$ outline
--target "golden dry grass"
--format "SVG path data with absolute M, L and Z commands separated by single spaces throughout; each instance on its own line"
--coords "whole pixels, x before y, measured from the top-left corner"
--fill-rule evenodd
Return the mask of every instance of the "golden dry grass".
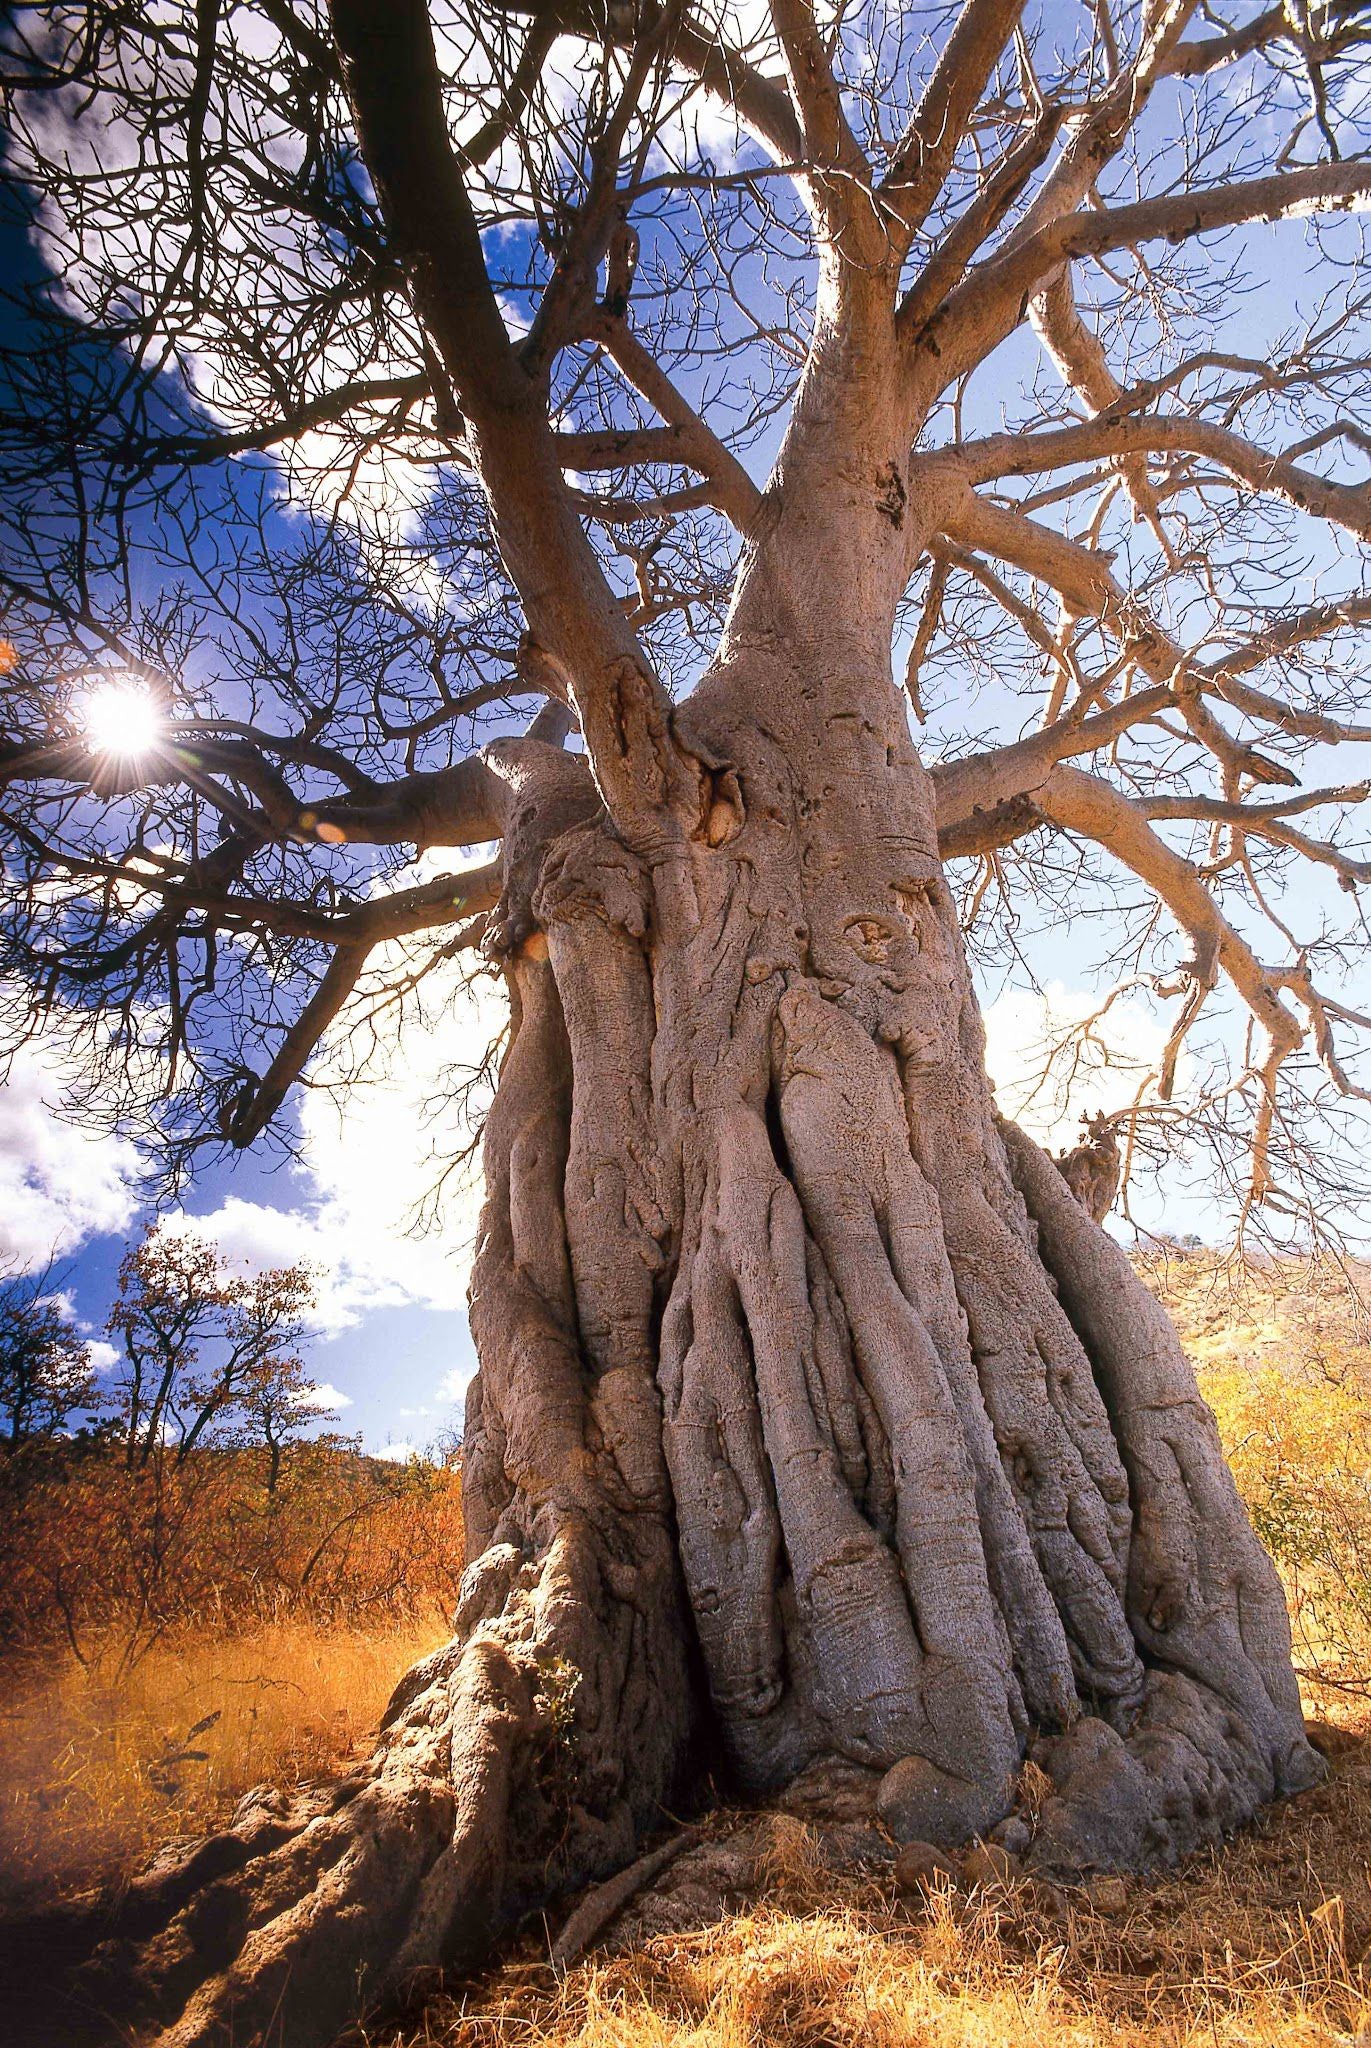
M 945 1889 L 923 1906 L 904 1903 L 887 1877 L 839 1877 L 823 1867 L 814 1838 L 784 1816 L 769 1821 L 751 1855 L 753 1883 L 718 1916 L 655 1934 L 592 1955 L 558 1982 L 535 1943 L 461 1995 L 437 2000 L 414 2022 L 372 2039 L 382 2048 L 645 2048 L 1278 2048 L 1366 2048 L 1371 2042 L 1371 1981 L 1363 1981 L 1361 1957 L 1371 1935 L 1371 1765 L 1352 1753 L 1328 1786 L 1270 1814 L 1259 1827 L 1156 1884 L 1129 1883 L 1127 1911 L 1106 1918 L 1077 1890 L 1046 1897 L 1029 1882 L 967 1896 Z M 748 1816 L 718 1816 L 710 1827 L 715 1843 L 756 1831 Z
M 222 1819 L 245 1790 L 266 1780 L 285 1786 L 328 1771 L 370 1739 L 391 1689 L 403 1671 L 447 1634 L 441 1613 L 374 1632 L 318 1626 L 302 1619 L 266 1623 L 235 1635 L 168 1637 L 117 1683 L 103 1682 L 69 1660 L 24 1674 L 10 1668 L 0 1705 L 0 1894 L 31 1898 L 115 1878 L 172 1836 L 202 1831 Z

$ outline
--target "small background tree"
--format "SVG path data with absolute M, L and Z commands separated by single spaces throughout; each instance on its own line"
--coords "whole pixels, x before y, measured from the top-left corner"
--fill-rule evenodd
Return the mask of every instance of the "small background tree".
M 426 1613 L 455 1599 L 461 1564 L 452 1545 L 458 1483 L 442 1461 L 399 1465 L 364 1455 L 360 1441 L 330 1429 L 336 1412 L 304 1362 L 316 1276 L 299 1264 L 249 1275 L 227 1271 L 215 1247 L 195 1233 L 154 1229 L 126 1255 L 108 1331 L 124 1346 L 124 1364 L 97 1383 L 63 1310 L 34 1279 L 16 1283 L 9 1298 L 24 1347 L 14 1366 L 24 1454 L 4 1461 L 0 1524 L 0 1640 L 30 1662 L 63 1643 L 80 1664 L 115 1685 L 169 1635 L 207 1639 L 283 1615 L 327 1626 L 358 1626 Z M 92 1404 L 86 1427 L 66 1434 L 54 1418 L 72 1389 Z
M 89 1344 L 78 1334 L 66 1303 L 54 1293 L 51 1269 L 40 1275 L 14 1274 L 0 1279 L 0 1442 L 10 1456 L 33 1444 L 48 1443 L 67 1428 L 75 1412 L 95 1406 L 98 1397 Z
M 154 1229 L 125 1257 L 108 1331 L 123 1342 L 124 1362 L 112 1385 L 112 1422 L 130 1469 L 147 1469 L 168 1458 L 182 1467 L 197 1447 L 226 1443 L 251 1426 L 259 1442 L 280 1444 L 299 1430 L 286 1430 L 285 1417 L 295 1403 L 301 1425 L 312 1415 L 327 1420 L 334 1412 L 320 1401 L 297 1353 L 315 1299 L 314 1277 L 305 1265 L 269 1269 L 251 1277 L 226 1271 L 215 1245 L 194 1233 Z

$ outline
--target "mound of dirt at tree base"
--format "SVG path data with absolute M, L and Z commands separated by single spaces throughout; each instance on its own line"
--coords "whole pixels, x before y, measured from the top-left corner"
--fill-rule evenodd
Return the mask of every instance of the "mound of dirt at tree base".
M 1349 2044 L 1371 2038 L 1363 1971 L 1371 1965 L 1371 1750 L 1361 1730 L 1311 1726 L 1311 1738 L 1331 1761 L 1329 1782 L 1265 1814 L 1226 1844 L 1150 1881 L 1101 1876 L 1067 1885 L 1027 1876 L 992 1849 L 970 1847 L 929 1878 L 850 1802 L 806 1798 L 803 1785 L 779 1809 L 715 1811 L 695 1825 L 671 1830 L 621 1878 L 587 1892 L 562 1916 L 528 1928 L 497 1968 L 431 1998 L 422 2009 L 366 2036 L 371 2048 L 600 2048 L 603 2042 L 704 2043 L 749 2037 L 775 2048 L 864 2048 L 874 2038 L 960 2040 L 968 2001 L 978 2001 L 984 2048 L 1070 2042 L 1074 2048 L 1168 2047 L 1206 2035 L 1212 2019 L 1222 2041 Z
M 1046 1955 L 1085 2005 L 1126 2023 L 1133 1997 L 1161 2029 L 1174 2002 L 1179 2023 L 1199 1985 L 1223 2004 L 1214 1961 L 1221 1955 L 1236 2002 L 1254 1985 L 1316 1987 L 1327 2001 L 1346 2006 L 1371 1959 L 1371 1746 L 1365 1729 L 1314 1723 L 1308 1733 L 1331 1765 L 1329 1782 L 1267 1812 L 1223 1847 L 1148 1882 L 1098 1875 L 1068 1884 L 1030 1875 L 1017 1852 L 991 1842 L 949 1853 L 896 1843 L 875 1817 L 873 1777 L 856 1770 L 814 1772 L 766 1809 L 719 1808 L 686 1825 L 672 1825 L 626 1870 L 527 1925 L 493 1970 L 448 1985 L 366 2034 L 368 2048 L 414 2048 L 418 2041 L 460 2048 L 571 2043 L 585 1987 L 606 1977 L 619 1993 L 674 2009 L 685 1994 L 673 1977 L 687 1962 L 694 1987 L 711 1952 L 764 1944 L 768 1970 L 800 1969 L 794 1931 L 841 1923 L 854 1943 L 902 1968 L 949 1930 L 998 1970 L 1013 1996 L 1017 1969 L 1032 1977 Z M 81 1967 L 118 1919 L 118 1900 L 74 1901 L 0 1921 L 0 2044 L 10 2048 L 125 2048 L 129 2035 L 76 1987 L 91 1982 Z M 1035 1783 L 1028 1773 L 1015 1819 L 1031 1832 Z M 791 2043 L 791 2029 L 780 2019 L 767 2025 L 768 2048 Z M 1339 2027 L 1309 2040 L 1360 2041 L 1362 2034 Z M 848 2030 L 831 2014 L 827 2039 L 847 2048 Z
M 875 1775 L 844 1767 L 815 1769 L 765 1810 L 723 1809 L 669 1833 L 614 1878 L 585 1892 L 562 1921 L 543 1930 L 544 1951 L 554 1972 L 563 1973 L 589 1953 L 627 1954 L 663 1935 L 695 1930 L 770 1902 L 810 1907 L 876 1893 L 900 1918 L 919 1917 L 938 1896 L 950 1902 L 992 1897 L 1029 1920 L 1058 1925 L 1073 1913 L 1108 1919 L 1214 1866 L 1214 1857 L 1195 1858 L 1161 1883 L 1126 1881 L 1108 1871 L 1074 1873 L 1069 1880 L 1036 1874 L 1030 1863 L 1037 1797 L 1050 1786 L 1030 1763 L 1023 1773 L 1016 1810 L 988 1839 L 948 1852 L 918 1839 L 902 1842 L 881 1825 L 875 1811 Z M 1371 1944 L 1371 1744 L 1361 1731 L 1311 1722 L 1309 1736 L 1333 1769 L 1329 1782 L 1267 1812 L 1262 1823 L 1234 1840 L 1232 1858 L 1288 1874 L 1311 1869 L 1309 1834 L 1338 1812 L 1349 1822 L 1352 1855 L 1362 1875 L 1366 1943 Z

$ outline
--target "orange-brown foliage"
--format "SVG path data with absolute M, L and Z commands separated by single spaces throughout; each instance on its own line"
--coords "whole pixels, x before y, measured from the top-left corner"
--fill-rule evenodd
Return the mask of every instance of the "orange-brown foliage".
M 85 1665 L 132 1667 L 169 1631 L 225 1632 L 271 1618 L 294 1617 L 325 1625 L 382 1628 L 454 1602 L 464 1559 L 459 1480 L 457 1470 L 415 1459 L 401 1467 L 365 1457 L 343 1440 L 290 1445 L 275 1490 L 269 1490 L 264 1449 L 211 1449 L 131 1469 L 115 1447 L 94 1439 L 41 1449 L 0 1469 L 0 1638 L 11 1655 L 66 1649 Z
M 266 1780 L 286 1784 L 327 1771 L 370 1740 L 395 1680 L 446 1634 L 464 1558 L 459 1470 L 415 1459 L 403 1468 L 367 1458 L 339 1438 L 288 1446 L 272 1491 L 265 1449 L 220 1449 L 130 1470 L 119 1445 L 89 1439 L 29 1452 L 0 1466 L 0 1620 L 5 1642 L 0 1697 L 0 1897 L 40 1896 L 118 1877 L 169 1837 L 218 1823 L 247 1788 Z

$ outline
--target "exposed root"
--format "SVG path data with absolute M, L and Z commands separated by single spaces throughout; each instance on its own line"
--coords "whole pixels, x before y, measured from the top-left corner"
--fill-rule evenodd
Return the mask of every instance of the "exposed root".
M 553 1968 L 563 1971 L 589 1947 L 608 1924 L 638 1893 L 651 1884 L 671 1862 L 694 1843 L 699 1831 L 689 1827 L 642 1856 L 612 1878 L 588 1892 L 569 1917 L 550 1949 Z

